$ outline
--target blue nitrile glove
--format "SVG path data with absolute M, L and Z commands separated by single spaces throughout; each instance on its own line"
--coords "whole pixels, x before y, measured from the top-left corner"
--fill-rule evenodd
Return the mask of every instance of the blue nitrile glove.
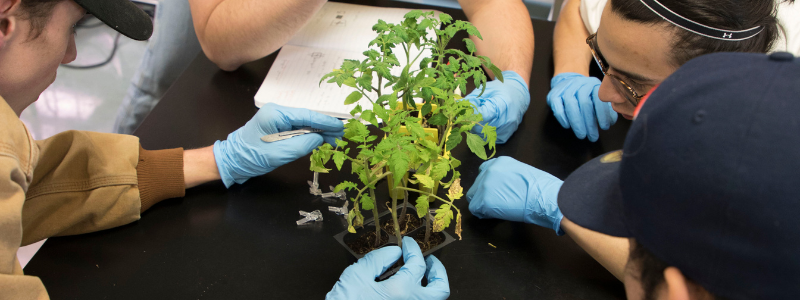
M 600 129 L 606 130 L 617 121 L 618 115 L 612 108 L 611 103 L 601 101 L 597 95 L 602 81 L 594 77 L 587 77 L 580 74 L 567 72 L 556 75 L 551 81 L 551 90 L 547 96 L 547 101 L 559 123 L 565 128 L 572 128 L 576 136 L 580 139 L 586 137 L 593 142 L 599 138 L 598 125 Z
M 470 212 L 481 219 L 492 218 L 529 223 L 553 229 L 559 236 L 564 234 L 560 224 L 563 216 L 557 204 L 557 196 L 563 181 L 545 172 L 509 157 L 502 156 L 485 162 L 479 167 L 480 172 L 475 182 L 469 190 L 467 196 Z
M 401 249 L 396 246 L 389 246 L 372 251 L 352 265 L 346 268 L 333 288 L 326 296 L 326 300 L 376 300 L 399 299 L 415 300 L 420 299 L 432 300 L 448 298 L 450 292 L 447 274 L 441 262 L 433 254 L 424 259 L 417 243 L 411 237 L 404 237 L 402 253 L 405 265 L 393 276 L 381 283 L 374 280 L 393 265 L 401 257 Z M 420 286 L 423 276 L 427 277 L 428 284 L 424 287 Z
M 482 114 L 483 120 L 480 124 L 487 124 L 496 127 L 497 137 L 497 144 L 504 144 L 516 130 L 521 122 L 530 102 L 530 94 L 527 85 L 520 75 L 513 71 L 503 71 L 504 83 L 498 80 L 494 80 L 486 83 L 486 87 L 482 95 L 478 96 L 481 92 L 481 88 L 477 87 L 474 91 L 465 97 L 478 108 L 478 112 Z M 475 126 L 472 128 L 472 132 L 481 136 L 482 126 Z
M 221 178 L 227 188 L 234 183 L 243 183 L 252 177 L 265 174 L 280 166 L 306 155 L 325 141 L 334 145 L 335 138 L 343 136 L 343 122 L 335 118 L 305 109 L 284 107 L 273 103 L 267 103 L 245 125 L 228 135 L 227 140 L 216 141 L 213 147 L 214 156 Z M 306 134 L 275 142 L 269 143 L 262 141 L 261 136 L 296 129 L 308 126 L 326 131 L 319 134 L 315 133 Z

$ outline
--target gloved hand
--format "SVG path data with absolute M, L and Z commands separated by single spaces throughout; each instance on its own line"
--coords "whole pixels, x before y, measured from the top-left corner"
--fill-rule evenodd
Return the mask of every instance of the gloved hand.
M 467 196 L 470 212 L 481 219 L 488 218 L 494 218 L 529 223 L 553 229 L 557 235 L 564 235 L 560 225 L 563 216 L 557 204 L 557 195 L 563 181 L 545 172 L 509 157 L 502 156 L 485 162 L 479 167 L 480 172 L 475 182 L 469 190 Z
M 228 135 L 227 140 L 214 142 L 213 150 L 218 170 L 225 185 L 229 187 L 235 182 L 240 184 L 252 177 L 265 174 L 280 166 L 306 155 L 325 141 L 334 145 L 335 138 L 343 136 L 344 127 L 341 121 L 332 117 L 304 109 L 284 107 L 273 103 L 267 103 L 245 125 Z M 269 143 L 262 141 L 261 136 L 296 129 L 308 126 L 326 131 L 325 132 L 306 134 L 275 142 Z
M 497 137 L 497 144 L 504 144 L 516 130 L 521 122 L 530 102 L 530 94 L 527 85 L 520 75 L 513 71 L 503 71 L 504 83 L 498 80 L 494 80 L 486 83 L 486 87 L 482 95 L 478 96 L 481 92 L 480 86 L 471 93 L 465 97 L 478 108 L 478 112 L 482 114 L 483 120 L 480 124 L 487 124 L 496 127 Z M 482 126 L 475 126 L 472 128 L 472 132 L 481 136 Z
M 401 257 L 401 249 L 396 246 L 389 246 L 375 250 L 367 254 L 345 270 L 333 288 L 327 295 L 325 300 L 371 300 L 404 299 L 410 300 L 421 299 L 446 299 L 450 294 L 448 279 L 445 269 L 439 260 L 432 255 L 424 259 L 417 243 L 409 237 L 404 237 L 402 253 L 405 264 L 396 274 L 384 281 L 376 283 L 375 279 L 393 265 Z M 423 276 L 427 277 L 428 283 L 426 287 L 420 286 Z
M 586 137 L 593 142 L 599 138 L 598 125 L 601 129 L 606 130 L 617 121 L 618 115 L 612 108 L 611 103 L 601 101 L 597 95 L 602 81 L 596 78 L 584 76 L 580 74 L 567 72 L 556 75 L 551 81 L 551 90 L 547 96 L 547 102 L 560 124 L 565 128 L 572 128 L 576 136 L 580 139 Z

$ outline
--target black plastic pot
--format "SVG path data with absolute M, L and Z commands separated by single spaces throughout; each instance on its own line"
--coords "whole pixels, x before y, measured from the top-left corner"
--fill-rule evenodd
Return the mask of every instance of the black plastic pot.
M 357 259 L 361 258 L 366 254 L 358 254 L 347 245 L 347 242 L 375 230 L 373 219 L 370 218 L 365 220 L 364 227 L 356 229 L 356 233 L 351 233 L 345 230 L 335 235 L 334 238 L 349 252 Z M 442 248 L 455 241 L 455 238 L 445 231 L 437 233 L 431 231 L 431 235 L 443 235 L 443 242 L 433 248 L 426 251 L 422 254 L 425 256 L 438 253 Z M 398 243 L 395 235 L 389 234 L 382 228 L 380 228 L 382 235 L 386 235 L 388 238 L 388 242 L 381 244 L 378 248 L 390 245 L 397 245 Z M 402 236 L 408 236 L 412 237 L 425 231 L 427 225 L 424 223 L 418 228 Z M 383 220 L 391 218 L 390 211 L 385 211 L 379 214 L 379 220 Z M 414 206 L 409 206 L 406 213 L 415 214 L 416 210 Z M 396 272 L 399 268 L 393 271 Z

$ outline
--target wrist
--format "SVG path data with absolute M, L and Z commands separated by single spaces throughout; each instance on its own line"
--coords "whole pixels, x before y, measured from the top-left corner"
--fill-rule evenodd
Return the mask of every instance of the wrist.
M 228 188 L 235 183 L 235 179 L 231 173 L 227 163 L 226 162 L 227 158 L 226 157 L 227 141 L 225 140 L 221 141 L 217 140 L 212 147 L 212 150 L 217 172 L 227 189 Z
M 551 89 L 556 87 L 557 85 L 566 80 L 574 78 L 583 77 L 587 77 L 582 74 L 577 73 L 573 72 L 563 72 L 565 73 L 560 73 L 555 75 L 551 80 Z
M 203 148 L 188 150 L 184 151 L 184 163 L 183 167 L 185 184 L 187 189 L 210 181 L 217 180 L 220 178 L 218 170 L 215 161 L 213 150 L 213 146 L 209 146 Z

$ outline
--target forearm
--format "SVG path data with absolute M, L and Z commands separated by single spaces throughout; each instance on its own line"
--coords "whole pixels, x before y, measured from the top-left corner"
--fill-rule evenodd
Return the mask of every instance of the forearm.
M 224 70 L 231 71 L 236 69 L 243 64 L 266 56 L 283 46 L 324 4 L 326 0 L 309 0 L 305 1 L 291 0 L 274 0 L 270 1 L 254 0 L 190 0 L 193 20 L 196 32 L 202 48 L 208 58 Z
M 483 41 L 475 37 L 471 37 L 476 46 L 477 53 L 488 57 L 501 70 L 512 70 L 519 74 L 529 84 L 534 51 L 534 40 L 532 24 L 527 9 L 522 1 L 516 0 L 458 0 L 461 6 L 471 23 L 477 27 L 483 38 Z M 491 77 L 495 76 L 487 70 Z
M 615 237 L 611 236 L 584 228 L 570 221 L 565 216 L 561 222 L 561 227 L 575 242 L 618 279 L 622 282 L 629 253 L 629 240 L 626 238 Z
M 587 30 L 580 15 L 580 0 L 565 0 L 564 4 L 555 27 L 553 44 L 554 44 L 553 54 L 555 74 L 567 72 L 573 72 L 588 76 L 589 74 L 589 65 L 592 60 L 591 52 L 585 41 L 590 34 Z
M 184 179 L 186 188 L 190 188 L 207 182 L 220 179 L 219 173 L 214 156 L 212 145 L 207 147 L 184 151 Z

